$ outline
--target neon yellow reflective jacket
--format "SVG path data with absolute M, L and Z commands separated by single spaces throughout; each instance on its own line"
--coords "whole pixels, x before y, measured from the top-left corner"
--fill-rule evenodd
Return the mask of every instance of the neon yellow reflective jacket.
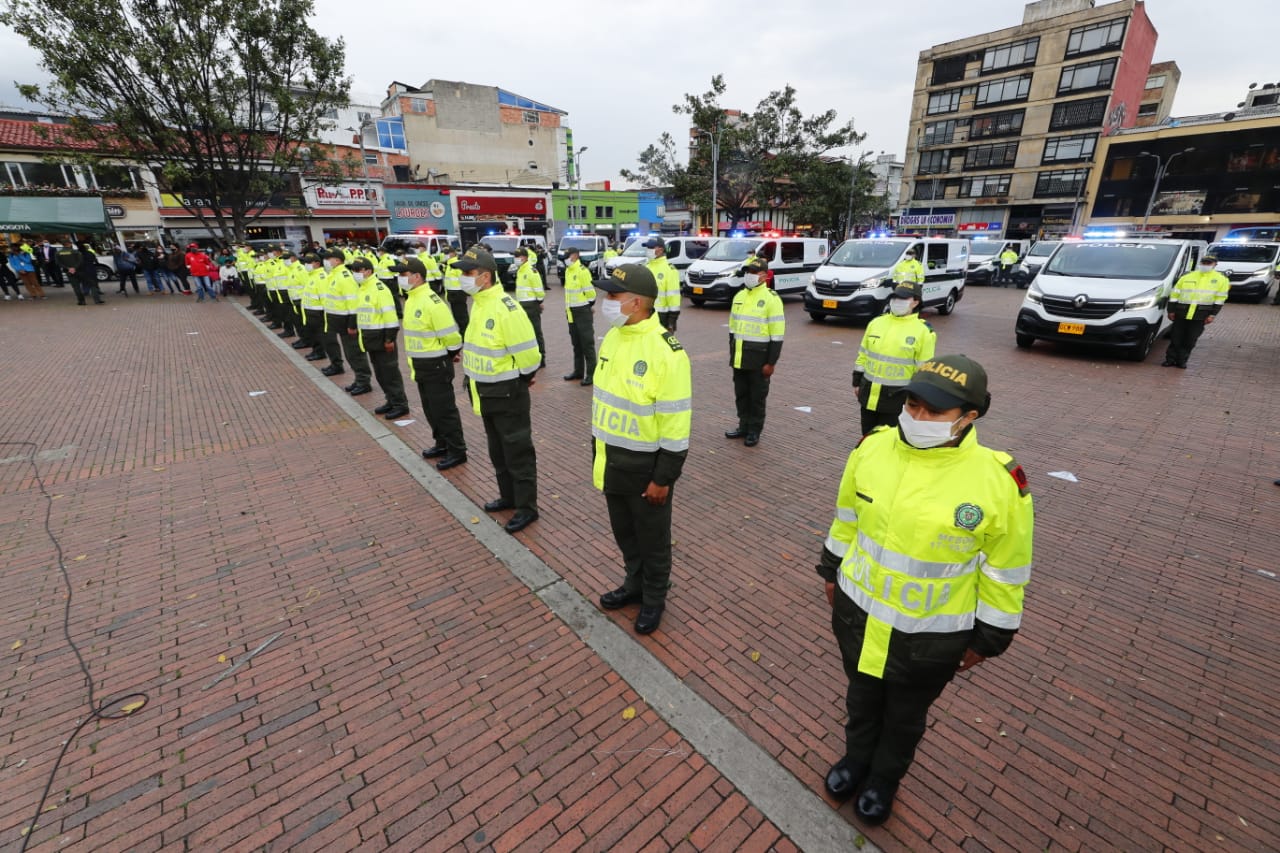
M 590 271 L 580 261 L 565 267 L 564 280 L 566 311 L 569 323 L 573 323 L 572 309 L 589 306 L 597 298 Z
M 542 280 L 532 260 L 528 260 L 516 270 L 516 284 L 515 295 L 518 302 L 541 301 L 545 298 L 545 293 Z
M 458 258 L 453 258 L 446 261 L 443 267 L 444 286 L 446 291 L 451 292 L 462 292 L 459 281 L 462 276 L 462 271 L 456 266 Z
M 1170 296 L 1169 310 L 1181 313 L 1185 319 L 1192 320 L 1198 313 L 1212 315 L 1217 313 L 1219 309 L 1225 302 L 1229 292 L 1229 278 L 1216 270 L 1206 271 L 1195 270 L 1180 277 L 1173 286 Z
M 483 398 L 509 397 L 514 391 L 516 383 L 538 372 L 541 358 L 532 324 L 528 316 L 518 303 L 495 284 L 475 294 L 463 346 L 463 365 L 475 414 L 481 415 Z
M 301 301 L 303 292 L 309 277 L 309 271 L 305 264 L 295 260 L 292 264 L 285 263 L 283 268 L 286 290 L 291 301 Z
M 371 274 L 359 283 L 356 305 L 357 327 L 359 331 L 360 346 L 364 351 L 366 335 L 378 331 L 394 339 L 399 323 L 395 309 L 395 301 L 390 288 Z
M 729 321 L 731 367 L 753 370 L 767 364 L 776 364 L 780 355 L 785 328 L 785 317 L 781 298 L 762 281 L 753 288 L 743 288 L 734 297 Z
M 342 331 L 355 328 L 356 303 L 359 290 L 359 285 L 350 271 L 344 265 L 340 264 L 325 272 L 326 278 L 324 287 L 325 299 L 326 324 L 325 331 Z M 330 316 L 334 317 L 336 322 L 330 322 Z
M 428 283 L 441 279 L 442 275 L 438 262 L 434 256 L 426 251 L 424 251 L 416 257 L 423 263 L 426 273 L 424 280 Z
M 862 405 L 870 411 L 877 411 L 883 395 L 905 387 L 910 381 L 920 364 L 933 358 L 936 344 L 936 334 L 917 312 L 903 317 L 887 314 L 876 317 L 868 324 L 863 336 L 854 368 L 854 375 L 862 374 Z
M 940 664 L 953 670 L 968 647 L 989 658 L 1003 652 L 1020 626 L 1024 589 L 1030 578 L 1034 516 L 1032 500 L 1021 468 L 1009 455 L 981 446 L 972 427 L 957 446 L 920 450 L 905 443 L 897 429 L 884 427 L 871 432 L 850 455 L 841 482 L 819 573 L 825 577 L 838 561 L 838 587 L 866 616 L 858 670 L 870 676 L 899 679 L 920 663 L 922 646 L 947 652 Z
M 414 365 L 415 359 L 435 358 L 459 351 L 462 346 L 462 339 L 448 304 L 424 283 L 410 290 L 404 308 L 403 329 L 404 347 L 408 360 L 411 378 L 417 380 Z
M 646 261 L 646 266 L 654 276 L 658 290 L 658 295 L 655 301 L 655 310 L 659 313 L 677 312 L 681 310 L 680 286 L 678 273 L 665 257 L 661 257 Z
M 924 270 L 920 261 L 915 259 L 908 260 L 904 259 L 894 266 L 892 272 L 892 282 L 897 283 L 912 283 L 923 284 L 925 280 Z
M 304 312 L 304 324 L 306 320 L 305 311 L 324 311 L 327 282 L 327 274 L 322 267 L 312 268 L 306 263 L 301 264 L 306 280 L 302 291 L 301 306 Z
M 639 494 L 650 482 L 669 487 L 680 475 L 688 449 L 691 424 L 691 370 L 688 356 L 676 338 L 662 327 L 656 313 L 640 322 L 611 329 L 601 343 L 593 380 L 592 433 L 594 439 L 593 482 L 596 488 L 609 493 Z

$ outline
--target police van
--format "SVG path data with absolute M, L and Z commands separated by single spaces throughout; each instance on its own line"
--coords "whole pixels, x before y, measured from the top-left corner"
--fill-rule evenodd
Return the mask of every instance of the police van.
M 803 292 L 812 274 L 828 260 L 829 242 L 826 238 L 780 237 L 730 237 L 721 239 L 712 246 L 701 259 L 693 262 L 688 268 L 682 290 L 694 306 L 700 306 L 709 301 L 730 301 L 743 284 L 741 268 L 747 258 L 753 256 L 766 261 L 773 289 L 780 294 Z
M 400 232 L 392 232 L 385 237 L 381 244 L 381 251 L 393 253 L 407 252 L 415 245 L 425 246 L 428 253 L 434 256 L 442 255 L 450 246 L 461 251 L 461 241 L 457 235 L 438 233 Z
M 1159 335 L 1168 330 L 1167 305 L 1174 283 L 1184 274 L 1195 269 L 1208 244 L 1203 241 L 1172 239 L 1132 239 L 1118 237 L 1065 242 L 1057 249 L 1027 290 L 1014 327 L 1017 347 L 1030 348 L 1036 340 L 1103 345 L 1122 349 L 1130 360 L 1141 361 L 1147 357 Z
M 1231 240 L 1211 244 L 1206 252 L 1218 258 L 1217 271 L 1227 276 L 1230 283 L 1230 297 L 1258 302 L 1264 301 L 1277 277 L 1277 266 L 1280 262 L 1280 243 Z
M 1006 249 L 1012 249 L 1018 256 L 1020 262 L 1029 249 L 1029 241 L 1022 239 L 990 239 L 985 236 L 971 239 L 966 282 L 972 284 L 993 284 L 997 278 L 1000 265 L 999 259 Z
M 963 296 L 969 259 L 969 242 L 961 239 L 896 237 L 847 240 L 841 244 L 822 267 L 813 274 L 804 295 L 805 309 L 814 321 L 823 321 L 827 316 L 855 319 L 869 319 L 885 312 L 893 289 L 893 269 L 912 249 L 924 268 L 925 280 L 922 290 L 922 308 L 935 308 L 942 315 L 950 314 Z
M 594 277 L 599 278 L 604 277 L 604 262 L 603 255 L 609 246 L 609 241 L 604 236 L 592 235 L 570 234 L 561 238 L 556 253 L 556 273 L 563 280 L 564 272 L 567 265 L 567 254 L 572 248 L 580 252 L 580 262 L 589 269 Z
M 673 268 L 677 271 L 680 282 L 684 285 L 689 267 L 696 261 L 704 257 L 711 247 L 715 245 L 721 238 L 704 236 L 680 236 L 664 238 L 666 258 Z M 635 240 L 626 247 L 620 255 L 610 259 L 605 268 L 605 276 L 620 265 L 630 263 L 644 263 L 647 257 L 645 243 L 649 238 Z

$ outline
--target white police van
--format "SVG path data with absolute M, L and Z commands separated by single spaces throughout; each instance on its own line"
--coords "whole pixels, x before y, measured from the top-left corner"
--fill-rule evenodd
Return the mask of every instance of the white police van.
M 1120 236 L 1062 243 L 1029 286 L 1015 323 L 1015 341 L 1019 348 L 1030 348 L 1036 340 L 1103 345 L 1123 349 L 1130 360 L 1141 361 L 1147 357 L 1159 335 L 1168 330 L 1167 303 L 1174 284 L 1181 275 L 1194 270 L 1207 245 L 1204 241 L 1172 239 L 1134 239 Z
M 922 290 L 922 308 L 934 308 L 942 315 L 950 314 L 963 296 L 969 257 L 969 241 L 960 239 L 891 237 L 848 240 L 841 244 L 822 267 L 813 274 L 804 295 L 805 309 L 814 321 L 823 321 L 829 316 L 856 319 L 869 319 L 885 312 L 893 289 L 892 270 L 911 249 L 924 267 L 925 281 Z
M 670 264 L 677 272 L 681 285 L 685 282 L 688 269 L 696 261 L 702 258 L 721 238 L 705 236 L 676 236 L 664 238 L 665 248 L 665 256 Z M 645 243 L 650 239 L 646 237 L 630 243 L 621 254 L 609 260 L 605 266 L 605 275 L 620 265 L 631 263 L 645 264 L 647 257 Z
M 461 250 L 461 239 L 456 235 L 433 232 L 393 232 L 387 235 L 383 240 L 380 247 L 382 251 L 391 253 L 406 252 L 415 245 L 425 246 L 428 253 L 434 256 L 443 254 L 450 247 Z
M 1230 283 L 1230 297 L 1251 300 L 1259 303 L 1264 301 L 1277 277 L 1277 266 L 1280 262 L 1280 243 L 1232 240 L 1210 244 L 1207 253 L 1218 258 L 1217 271 L 1227 276 Z
M 780 237 L 730 237 L 720 239 L 702 257 L 689 266 L 682 288 L 682 294 L 688 296 L 693 306 L 700 306 L 709 301 L 730 301 L 743 284 L 741 269 L 743 262 L 752 255 L 767 261 L 772 290 L 780 294 L 803 292 L 813 272 L 827 261 L 830 242 L 824 238 Z
M 579 261 L 598 279 L 605 276 L 603 255 L 609 246 L 609 241 L 604 236 L 571 233 L 562 237 L 556 251 L 556 273 L 563 280 L 566 263 L 567 253 L 572 249 L 579 250 Z

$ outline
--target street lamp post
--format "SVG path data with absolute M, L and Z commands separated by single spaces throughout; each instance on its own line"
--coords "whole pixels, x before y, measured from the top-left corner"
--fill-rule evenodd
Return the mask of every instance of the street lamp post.
M 1147 232 L 1148 223 L 1161 182 L 1168 172 L 1174 159 L 1179 156 L 1195 151 L 1195 146 L 1190 146 L 1182 150 L 1172 153 L 1166 159 L 1157 154 L 1141 151 L 1138 156 L 1149 157 L 1156 159 L 1157 163 L 1154 182 L 1142 223 L 1142 232 Z
M 581 177 L 582 173 L 581 158 L 583 153 L 588 150 L 588 146 L 583 146 L 576 151 L 574 162 L 576 183 L 577 191 L 577 205 L 578 211 L 581 215 L 584 225 L 587 219 L 583 201 Z
M 712 202 L 711 206 L 712 236 L 719 236 L 718 217 L 718 164 L 721 134 L 721 129 L 717 123 L 716 131 L 697 130 L 698 135 L 706 135 L 712 142 L 712 164 L 713 168 L 712 183 Z
M 358 133 L 359 147 L 363 169 L 366 198 L 369 202 L 371 219 L 373 223 L 374 241 L 377 242 L 380 229 L 380 224 L 377 217 L 377 205 L 371 194 L 371 182 L 364 139 L 365 130 L 376 125 L 371 119 L 364 119 L 360 125 L 358 131 L 354 128 L 347 128 L 347 130 Z

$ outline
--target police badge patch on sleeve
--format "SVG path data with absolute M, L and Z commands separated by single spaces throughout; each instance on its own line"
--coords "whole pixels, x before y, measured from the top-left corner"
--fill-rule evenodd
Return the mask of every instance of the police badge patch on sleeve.
M 955 509 L 955 526 L 970 531 L 974 531 L 984 518 L 983 510 L 977 505 L 970 503 L 963 503 Z

